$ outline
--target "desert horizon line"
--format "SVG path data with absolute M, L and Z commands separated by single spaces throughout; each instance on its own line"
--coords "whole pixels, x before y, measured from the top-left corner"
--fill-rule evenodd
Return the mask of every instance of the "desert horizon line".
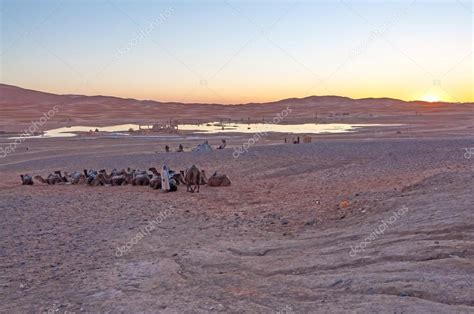
M 311 98 L 322 98 L 327 97 L 342 98 L 355 101 L 370 100 L 390 100 L 411 103 L 418 102 L 432 104 L 473 104 L 474 102 L 462 102 L 434 101 L 429 101 L 418 99 L 410 100 L 406 100 L 390 97 L 371 97 L 355 98 L 339 95 L 310 95 L 303 97 L 291 97 L 262 102 L 231 103 L 228 104 L 220 103 L 192 102 L 168 101 L 162 101 L 155 99 L 141 99 L 133 97 L 124 97 L 112 95 L 94 94 L 60 94 L 48 91 L 33 89 L 11 84 L 0 83 L 0 86 L 11 87 L 23 90 L 57 96 L 71 96 L 94 97 L 102 97 L 115 98 L 125 100 L 134 100 L 140 102 L 154 102 L 162 104 L 172 104 L 195 105 L 241 106 L 259 104 L 269 104 L 295 100 L 303 100 Z

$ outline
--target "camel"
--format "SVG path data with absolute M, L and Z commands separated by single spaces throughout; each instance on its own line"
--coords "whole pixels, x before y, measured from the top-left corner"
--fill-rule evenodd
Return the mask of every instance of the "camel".
M 55 171 L 55 174 L 57 174 L 61 180 L 62 182 L 60 183 L 68 183 L 67 175 L 66 174 L 68 173 L 65 173 L 64 177 L 61 173 L 61 171 Z
M 119 186 L 129 184 L 143 186 L 149 185 L 152 189 L 160 189 L 162 186 L 162 177 L 160 172 L 156 168 L 152 167 L 147 170 L 131 169 L 130 168 L 119 170 L 113 169 L 109 175 L 105 169 L 99 171 L 83 169 L 83 173 L 74 171 L 71 175 L 64 171 L 64 177 L 60 171 L 56 171 L 45 178 L 41 176 L 34 176 L 33 178 L 29 175 L 20 175 L 23 185 L 32 185 L 34 179 L 42 183 L 53 185 L 69 182 L 71 184 L 81 184 L 85 183 L 92 186 L 105 185 Z M 184 171 L 175 172 L 167 168 L 170 186 L 168 191 L 176 191 L 179 183 L 187 185 L 187 192 L 200 192 L 200 185 L 208 184 L 210 186 L 230 186 L 232 181 L 224 174 L 214 173 L 211 177 L 207 178 L 204 170 L 200 170 L 194 165 Z
M 82 184 L 85 182 L 86 178 L 84 174 L 76 171 L 70 174 L 69 175 L 66 171 L 63 175 L 67 178 L 69 178 L 69 182 L 74 185 L 77 184 Z
M 184 183 L 184 180 L 179 172 L 176 172 L 170 169 L 169 171 L 170 177 L 170 182 L 169 180 L 170 186 L 170 191 L 172 192 L 177 191 L 178 187 L 177 187 L 180 183 Z
M 90 181 L 89 185 L 93 186 L 97 186 L 101 185 L 102 186 L 108 184 L 110 184 L 108 179 L 105 177 L 104 173 L 99 173 Z
M 87 171 L 85 168 L 84 170 L 84 174 L 86 178 L 86 184 L 91 185 L 92 185 L 93 181 L 95 180 L 99 173 L 97 171 L 93 170 Z M 95 181 L 94 184 L 96 183 Z
M 180 173 L 174 175 L 173 178 L 179 182 L 178 184 L 181 183 L 185 185 L 186 185 L 185 178 L 185 174 L 186 170 L 181 170 Z M 207 184 L 203 175 L 202 175 L 204 172 L 204 170 L 201 170 L 201 174 L 200 179 L 198 184 L 201 185 L 205 185 Z
M 42 183 L 53 185 L 56 184 L 63 183 L 67 182 L 67 178 L 62 176 L 60 171 L 56 171 L 52 174 L 48 175 L 49 176 L 45 179 L 41 176 L 38 175 L 33 178 L 36 179 L 36 180 Z
M 145 186 L 149 185 L 150 183 L 150 177 L 146 174 L 139 174 L 137 175 L 136 175 L 131 179 L 132 185 Z
M 142 170 L 138 169 L 137 170 L 133 170 L 133 174 L 138 175 L 146 175 L 144 174 L 148 175 L 147 171 L 146 170 Z
M 108 178 L 112 175 L 107 174 L 107 170 L 106 169 L 102 169 L 98 171 L 99 174 L 103 174 L 104 176 L 104 177 Z M 116 171 L 115 169 L 112 171 Z
M 128 175 L 129 174 L 115 174 L 117 175 L 112 175 L 108 180 L 110 185 L 111 184 L 113 186 L 121 186 L 129 184 L 130 178 Z
M 119 186 L 128 184 L 130 181 L 130 177 L 128 173 L 123 169 L 120 171 L 113 169 L 111 173 L 107 175 L 107 170 L 103 169 L 98 172 L 96 171 L 90 171 L 84 170 L 85 175 L 86 173 L 87 178 L 86 180 L 87 184 L 92 186 L 105 185 Z
M 184 180 L 187 186 L 187 192 L 189 192 L 194 193 L 196 190 L 197 194 L 199 191 L 201 179 L 201 173 L 198 168 L 194 165 L 193 165 L 188 169 L 187 169 L 185 173 Z
M 146 171 L 134 170 L 132 172 L 131 178 L 130 180 L 132 185 L 146 186 L 150 184 L 150 177 Z
M 217 171 L 209 178 L 207 178 L 205 173 L 203 169 L 201 172 L 204 179 L 207 183 L 207 185 L 212 187 L 225 186 L 230 186 L 231 184 L 231 182 L 227 175 L 223 174 L 218 174 Z
M 182 170 L 179 172 L 174 172 L 173 170 L 171 178 L 174 180 L 177 185 L 184 184 L 182 185 L 186 185 L 186 183 L 184 179 L 184 171 Z
M 149 184 L 151 188 L 156 189 L 161 189 L 162 183 L 161 184 L 162 180 L 161 175 L 157 170 L 155 167 L 152 167 L 148 169 L 150 170 L 148 171 L 152 172 L 153 176 L 151 177 L 150 182 Z
M 177 184 L 178 185 L 179 185 L 176 180 L 172 177 L 172 179 L 171 177 L 169 181 L 170 187 L 169 193 L 170 192 L 174 192 L 178 190 Z
M 136 185 L 149 185 L 150 175 L 146 171 L 142 170 L 136 170 L 129 167 L 127 170 L 123 169 L 118 172 L 117 169 L 113 169 L 109 176 L 105 170 L 100 171 L 104 176 L 105 184 L 109 184 L 113 186 L 125 185 L 129 184 Z
M 151 167 L 150 169 L 149 167 L 149 171 L 155 176 L 161 176 L 161 175 L 155 167 Z
M 161 183 L 161 176 L 153 176 L 150 181 L 149 184 L 151 188 L 156 189 L 161 189 L 162 184 Z
M 39 182 L 47 184 L 50 184 L 48 180 L 43 178 L 43 177 L 39 175 L 35 175 L 37 176 L 33 176 L 35 177 L 33 178 Z
M 102 174 L 102 176 L 99 180 L 105 184 L 111 185 L 114 186 L 120 186 L 128 184 L 130 180 L 128 173 L 123 169 L 120 171 L 113 169 L 111 173 L 107 175 L 107 171 L 104 169 L 99 171 L 99 174 Z
M 176 172 L 170 169 L 169 172 L 169 177 L 174 180 L 174 184 L 178 185 L 182 183 L 183 184 L 185 184 L 184 179 L 184 171 Z M 155 167 L 153 167 L 149 169 L 155 176 L 157 176 L 161 177 L 161 175 L 157 170 Z
M 23 175 L 20 175 L 22 183 L 22 185 L 32 185 L 34 184 L 32 176 L 31 176 L 27 174 Z
M 104 185 L 106 180 L 105 176 L 104 175 L 103 170 L 100 172 L 93 170 L 89 170 L 88 172 L 85 168 L 83 171 L 85 178 L 85 182 L 86 184 L 91 186 Z

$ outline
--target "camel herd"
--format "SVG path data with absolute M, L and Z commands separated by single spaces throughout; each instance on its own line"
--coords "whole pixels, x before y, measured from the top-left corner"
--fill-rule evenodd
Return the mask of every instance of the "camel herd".
M 83 170 L 83 172 L 75 172 L 71 173 L 56 171 L 45 178 L 39 175 L 33 177 L 27 174 L 20 174 L 22 185 L 33 185 L 35 180 L 41 183 L 52 185 L 59 184 L 71 184 L 75 185 L 82 184 L 92 186 L 102 186 L 106 185 L 113 186 L 121 186 L 130 184 L 136 186 L 149 186 L 154 189 L 159 189 L 169 192 L 177 191 L 178 185 L 182 184 L 187 187 L 187 192 L 199 192 L 200 185 L 206 185 L 214 187 L 231 185 L 231 182 L 227 175 L 215 172 L 212 176 L 208 178 L 204 170 L 199 170 L 194 164 L 190 168 L 176 172 L 164 166 L 161 173 L 154 167 L 148 169 L 148 171 L 131 169 L 129 168 L 120 170 L 114 169 L 109 173 L 104 169 L 99 171 L 93 170 Z

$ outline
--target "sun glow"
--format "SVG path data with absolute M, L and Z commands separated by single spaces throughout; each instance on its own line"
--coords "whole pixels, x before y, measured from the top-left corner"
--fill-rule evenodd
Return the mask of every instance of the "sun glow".
M 437 96 L 432 94 L 428 94 L 424 96 L 420 99 L 427 102 L 439 102 L 441 99 Z

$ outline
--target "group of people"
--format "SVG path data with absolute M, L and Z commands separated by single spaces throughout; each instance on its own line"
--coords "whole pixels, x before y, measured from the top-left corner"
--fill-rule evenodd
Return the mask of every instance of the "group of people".
M 183 152 L 184 150 L 183 145 L 181 144 L 179 144 L 178 149 L 175 151 L 179 152 Z M 167 144 L 165 147 L 165 152 L 168 152 L 166 153 L 170 152 L 170 148 Z
M 295 140 L 295 138 L 292 138 L 291 140 L 294 145 L 295 144 L 300 144 L 300 138 L 298 135 Z M 284 139 L 284 143 L 288 143 L 288 141 L 286 137 Z
M 227 145 L 227 143 L 225 139 L 223 139 L 222 138 L 221 143 L 216 149 L 224 149 Z M 200 146 L 212 149 L 207 140 L 202 144 L 199 144 L 198 147 L 200 147 Z M 182 144 L 179 144 L 178 149 L 177 147 L 176 152 L 184 152 L 184 148 Z M 165 145 L 165 152 L 170 152 L 171 150 L 169 145 Z

